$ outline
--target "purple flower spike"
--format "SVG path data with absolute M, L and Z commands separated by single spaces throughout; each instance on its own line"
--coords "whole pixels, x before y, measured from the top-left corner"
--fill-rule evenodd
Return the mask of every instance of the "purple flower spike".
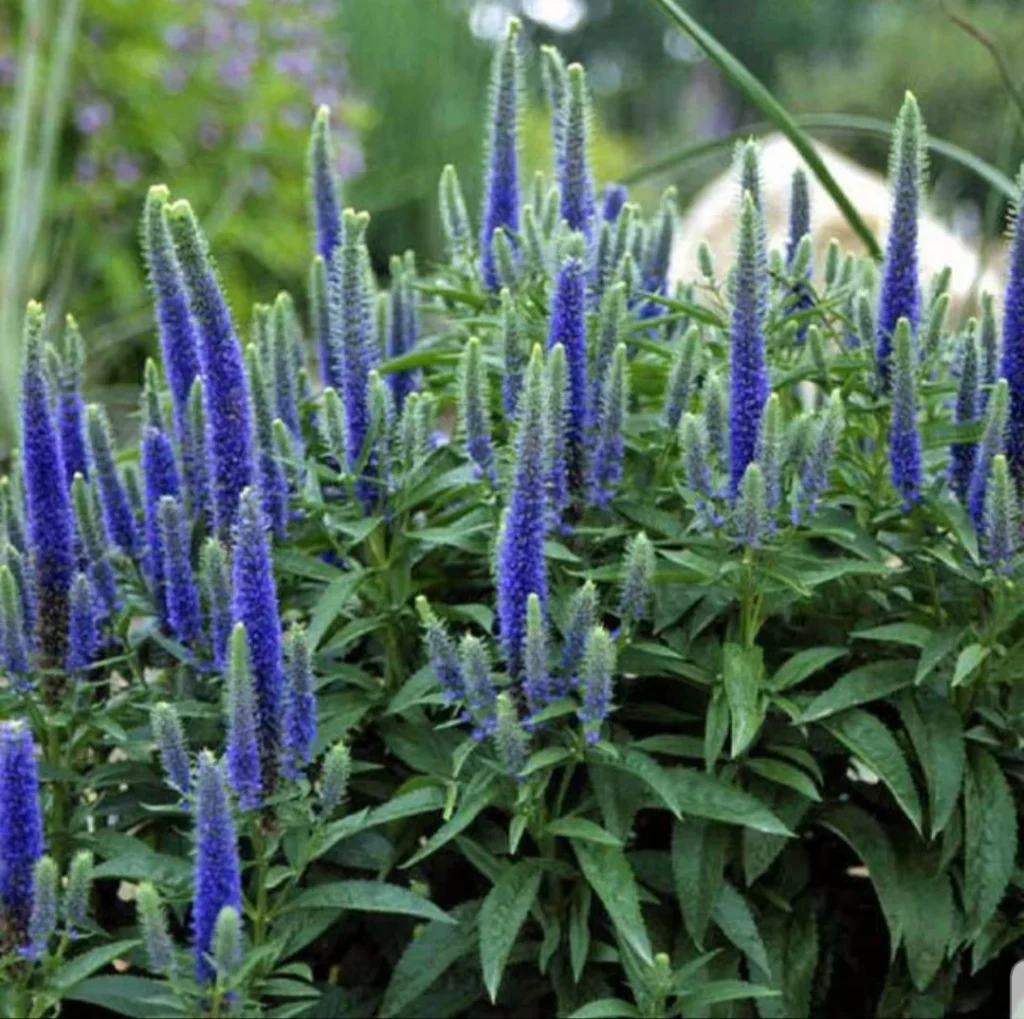
M 195 808 L 196 851 L 194 877 L 193 920 L 193 939 L 196 980 L 203 986 L 215 981 L 216 973 L 212 961 L 214 932 L 218 915 L 223 907 L 229 906 L 240 912 L 242 907 L 240 867 L 235 829 L 222 770 L 208 751 L 199 756 Z
M 0 721 L 0 917 L 7 941 L 20 947 L 26 943 L 33 898 L 33 871 L 44 850 L 43 828 L 35 750 L 31 730 L 24 721 Z
M 37 594 L 36 638 L 42 666 L 62 666 L 66 655 L 68 604 L 74 566 L 74 526 L 68 481 L 64 473 L 57 430 L 50 409 L 50 396 L 43 366 L 42 337 L 44 314 L 41 304 L 30 302 L 25 321 L 25 352 L 22 379 L 22 460 L 31 552 L 31 567 Z
M 485 284 L 491 291 L 497 291 L 501 283 L 492 248 L 492 240 L 496 230 L 503 229 L 514 235 L 519 233 L 520 198 L 518 174 L 518 136 L 522 91 L 522 73 L 520 47 L 521 22 L 513 17 L 509 21 L 506 35 L 495 53 L 492 65 L 490 92 L 490 129 L 485 167 L 484 200 L 480 226 L 480 246 L 482 254 L 482 271 Z
M 233 571 L 233 612 L 236 623 L 244 623 L 247 632 L 250 664 L 256 698 L 259 743 L 264 794 L 270 794 L 276 786 L 281 736 L 281 718 L 283 703 L 283 670 L 280 614 L 273 571 L 267 521 L 256 488 L 248 488 L 243 493 L 234 534 Z
M 546 529 L 546 441 L 544 367 L 541 349 L 535 346 L 528 366 L 519 411 L 519 426 L 516 442 L 513 478 L 507 513 L 499 540 L 497 564 L 497 611 L 500 634 L 509 675 L 516 679 L 522 672 L 525 646 L 528 597 L 535 593 L 543 605 L 546 601 L 547 588 L 544 558 L 544 542 Z
M 918 249 L 918 221 L 923 183 L 925 155 L 925 138 L 923 121 L 915 98 L 908 92 L 896 121 L 890 160 L 890 176 L 892 188 L 892 205 L 887 246 L 882 272 L 876 335 L 876 364 L 881 388 L 888 391 L 891 374 L 890 360 L 892 353 L 895 329 L 900 318 L 906 318 L 912 334 L 916 334 L 920 311 L 920 295 Z
M 769 389 L 764 342 L 764 327 L 767 297 L 767 281 L 764 228 L 760 213 L 751 194 L 747 192 L 744 196 L 738 235 L 738 248 L 731 323 L 730 356 L 729 449 L 730 495 L 735 501 L 745 470 L 756 457 L 760 424 Z
M 240 345 L 217 276 L 207 242 L 188 203 L 181 201 L 168 206 L 167 215 L 175 247 L 189 293 L 192 314 L 198 328 L 200 360 L 205 387 L 204 397 L 207 420 L 207 440 L 214 505 L 214 517 L 218 533 L 226 537 L 236 517 L 240 494 L 255 478 L 255 463 L 249 395 Z

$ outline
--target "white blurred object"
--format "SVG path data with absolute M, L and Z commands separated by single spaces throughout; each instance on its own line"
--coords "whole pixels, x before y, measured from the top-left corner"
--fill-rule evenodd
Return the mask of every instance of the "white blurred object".
M 829 242 L 835 237 L 843 250 L 862 254 L 867 250 L 831 198 L 784 135 L 773 134 L 761 140 L 762 201 L 770 248 L 783 248 L 787 239 L 791 177 L 797 166 L 805 167 L 810 187 L 811 220 L 815 267 L 820 271 Z M 732 167 L 699 192 L 684 213 L 676 232 L 669 272 L 671 280 L 692 281 L 697 275 L 697 247 L 703 239 L 710 245 L 719 277 L 723 277 L 734 260 L 735 222 L 739 207 L 737 178 Z M 952 271 L 950 290 L 953 322 L 974 309 L 979 294 L 989 290 L 999 303 L 1005 284 L 1001 269 L 983 263 L 978 250 L 926 211 L 919 224 L 919 252 L 922 290 L 926 295 L 933 276 L 948 265 Z M 889 187 L 885 178 L 820 143 L 814 143 L 826 166 L 884 247 L 890 209 Z

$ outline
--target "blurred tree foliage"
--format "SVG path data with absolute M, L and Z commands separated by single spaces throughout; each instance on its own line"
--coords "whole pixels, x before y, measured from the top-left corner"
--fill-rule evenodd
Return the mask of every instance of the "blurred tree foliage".
M 413 247 L 427 259 L 440 253 L 433 199 L 441 166 L 450 160 L 460 171 L 472 209 L 478 205 L 481 123 L 486 114 L 486 85 L 491 46 L 478 20 L 482 10 L 498 24 L 511 12 L 523 15 L 530 47 L 550 42 L 589 67 L 598 113 L 594 158 L 598 179 L 613 179 L 648 156 L 710 133 L 725 132 L 753 117 L 648 0 L 587 0 L 578 25 L 568 34 L 554 31 L 536 0 L 84 0 L 66 117 L 46 222 L 31 257 L 30 292 L 76 311 L 89 334 L 92 377 L 134 379 L 153 332 L 136 242 L 138 215 L 146 185 L 160 180 L 192 200 L 209 230 L 241 324 L 245 326 L 250 301 L 303 285 L 296 272 L 308 249 L 302 173 L 305 133 L 315 104 L 326 101 L 333 110 L 346 202 L 372 211 L 371 243 L 376 254 Z M 688 9 L 795 110 L 868 113 L 888 118 L 907 84 L 920 95 L 932 130 L 1010 171 L 1024 152 L 1008 101 L 987 53 L 948 23 L 936 2 L 880 0 L 685 0 Z M 964 3 L 963 11 L 999 41 L 1011 62 L 1024 48 L 1024 23 L 1018 3 Z M 21 12 L 37 0 L 0 4 L 0 124 L 9 111 L 18 69 Z M 526 171 L 549 166 L 548 129 L 540 83 L 534 75 L 523 136 Z M 977 181 L 953 172 L 939 182 L 951 194 L 984 194 Z M 861 140 L 852 143 L 857 156 L 880 163 L 882 147 Z M 125 357 L 124 341 L 133 341 L 136 357 Z
M 339 3 L 338 16 L 342 35 L 349 41 L 348 62 L 353 81 L 372 112 L 362 136 L 367 171 L 345 189 L 345 202 L 373 213 L 370 241 L 379 271 L 385 268 L 386 253 L 409 248 L 437 257 L 441 254 L 440 225 L 436 215 L 436 191 L 442 166 L 451 161 L 459 171 L 471 211 L 479 205 L 482 124 L 487 115 L 487 86 L 492 44 L 474 35 L 471 26 L 472 5 L 459 0 L 375 0 L 364 3 Z M 551 128 L 538 74 L 528 82 L 529 99 L 523 133 L 524 180 L 534 169 L 549 170 Z M 606 107 L 602 102 L 594 139 L 593 166 L 599 181 L 621 176 L 637 153 L 625 135 L 628 124 L 615 125 L 622 130 L 606 129 Z M 533 47 L 552 40 L 564 48 L 574 36 L 552 36 L 527 20 L 527 45 Z M 627 36 L 642 38 L 637 26 L 632 26 Z M 509 4 L 507 13 L 517 13 L 518 6 Z M 495 22 L 504 27 L 504 13 Z M 637 6 L 647 15 L 646 2 Z
M 891 118 L 905 88 L 914 91 L 926 113 L 929 132 L 960 145 L 1013 176 L 1024 154 L 1020 117 L 987 50 L 949 22 L 939 3 L 909 1 L 874 4 L 861 45 L 856 51 L 834 55 L 826 62 L 808 60 L 805 56 L 790 55 L 781 65 L 778 85 L 781 99 L 797 112 L 845 112 Z M 951 7 L 989 35 L 998 45 L 1013 74 L 1024 56 L 1024 16 L 1020 2 L 951 3 Z M 938 198 L 947 202 L 966 197 L 991 207 L 985 183 L 961 168 L 944 163 L 936 165 Z M 863 160 L 884 167 L 884 143 L 853 137 L 836 137 L 836 144 Z M 1001 226 L 998 216 L 986 215 L 988 232 Z
M 570 35 L 561 35 L 537 25 L 539 38 L 557 43 L 569 59 L 584 62 L 610 124 L 622 130 L 649 136 L 680 126 L 680 95 L 700 65 L 696 49 L 667 20 L 658 8 L 644 0 L 587 0 L 585 20 Z M 781 62 L 797 53 L 813 64 L 827 54 L 854 52 L 864 24 L 878 0 L 789 0 L 784 4 L 759 0 L 687 0 L 683 5 L 756 75 L 771 88 Z M 721 113 L 725 129 L 743 121 L 746 113 L 736 102 Z
M 348 59 L 350 71 L 372 112 L 362 137 L 368 172 L 345 189 L 345 202 L 372 212 L 371 238 L 376 258 L 385 259 L 384 253 L 411 248 L 439 253 L 439 227 L 433 214 L 438 179 L 444 163 L 453 162 L 463 174 L 468 201 L 475 202 L 479 174 L 467 171 L 480 165 L 481 123 L 486 111 L 486 85 L 491 47 L 472 36 L 465 10 L 449 0 L 376 0 L 366 3 L 337 3 L 338 27 L 349 43 Z
M 152 325 L 137 243 L 138 218 L 147 185 L 161 181 L 192 201 L 210 232 L 240 320 L 245 323 L 248 300 L 300 282 L 293 275 L 309 248 L 303 177 L 305 140 L 315 104 L 326 101 L 334 109 L 340 172 L 348 176 L 362 167 L 357 131 L 365 111 L 352 98 L 341 38 L 334 26 L 335 7 L 331 0 L 196 0 L 85 0 L 71 74 L 71 101 L 61 135 L 61 150 L 30 277 L 31 293 L 74 310 L 87 329 L 92 377 L 136 379 L 137 358 L 125 358 L 124 341 L 139 337 L 138 358 L 145 351 Z M 14 4 L 0 8 L 0 110 L 10 104 L 19 68 L 20 18 Z

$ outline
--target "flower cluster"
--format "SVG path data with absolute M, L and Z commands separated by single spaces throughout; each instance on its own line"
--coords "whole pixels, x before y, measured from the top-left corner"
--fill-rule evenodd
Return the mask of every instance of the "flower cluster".
M 1016 724 L 998 688 L 1012 670 L 1022 531 L 1018 424 L 1024 270 L 1017 231 L 1001 339 L 991 300 L 953 341 L 947 274 L 920 288 L 915 260 L 922 127 L 909 99 L 894 139 L 894 219 L 883 272 L 832 245 L 823 266 L 812 265 L 807 177 L 795 175 L 787 249 L 769 251 L 757 144 L 739 146 L 735 266 L 720 278 L 707 248 L 692 284 L 669 280 L 676 196 L 669 188 L 649 219 L 617 184 L 596 205 L 586 73 L 543 50 L 555 156 L 551 170 L 520 189 L 517 109 L 526 71 L 520 26 L 514 20 L 496 51 L 480 230 L 450 166 L 439 184 L 448 262 L 425 271 L 409 253 L 391 259 L 386 280 L 372 274 L 370 217 L 341 203 L 326 110 L 315 114 L 309 150 L 309 305 L 278 292 L 238 324 L 195 213 L 158 185 L 144 198 L 143 234 L 160 358 L 145 365 L 136 451 L 119 448 L 105 410 L 81 402 L 84 339 L 71 319 L 49 349 L 41 305 L 26 313 L 20 456 L 0 490 L 0 708 L 0 746 L 0 963 L 22 995 L 54 982 L 74 941 L 97 935 L 88 909 L 95 851 L 101 877 L 136 882 L 137 923 L 151 978 L 127 977 L 153 1010 L 214 1015 L 258 1012 L 254 997 L 309 993 L 308 972 L 291 950 L 328 931 L 339 911 L 411 914 L 431 922 L 402 955 L 380 1013 L 400 1014 L 403 982 L 455 920 L 475 917 L 455 937 L 484 930 L 511 881 L 546 887 L 527 856 L 537 850 L 555 885 L 573 881 L 566 965 L 584 972 L 593 894 L 637 959 L 650 952 L 629 876 L 671 858 L 683 901 L 666 917 L 698 945 L 712 920 L 731 943 L 730 916 L 793 938 L 816 897 L 787 898 L 774 883 L 755 911 L 723 876 L 735 824 L 767 842 L 744 841 L 745 890 L 789 853 L 784 882 L 806 873 L 810 839 L 785 840 L 811 817 L 841 834 L 891 792 L 897 844 L 929 853 L 927 884 L 941 868 L 950 943 L 999 925 L 977 875 L 1012 882 L 1010 852 L 984 866 L 941 829 L 979 831 L 978 810 L 1017 819 L 995 755 L 1012 760 Z M 443 915 L 413 887 L 335 876 L 346 869 L 389 870 L 407 845 L 414 865 L 436 851 L 462 851 L 497 881 L 497 891 Z M 820 734 L 829 756 L 880 749 L 879 787 L 854 805 L 845 768 L 818 769 L 811 749 Z M 673 815 L 661 848 L 624 853 L 637 811 L 660 804 Z M 711 859 L 715 892 L 695 916 L 688 883 Z M 935 973 L 908 944 L 911 982 L 932 988 Z M 939 738 L 957 790 L 928 770 Z M 914 752 L 928 786 L 927 813 L 903 757 Z M 655 990 L 673 985 L 660 955 L 652 958 Z M 644 880 L 653 913 L 670 881 Z M 937 856 L 968 860 L 949 883 Z M 195 865 L 177 867 L 170 855 L 192 845 Z M 895 693 L 884 724 L 869 705 Z M 690 1013 L 656 999 L 654 1013 Z

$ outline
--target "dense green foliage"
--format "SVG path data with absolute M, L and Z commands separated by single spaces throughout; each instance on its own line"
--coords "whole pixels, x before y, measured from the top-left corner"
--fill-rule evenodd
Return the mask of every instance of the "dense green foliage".
M 390 291 L 377 294 L 363 241 L 368 218 L 347 210 L 331 268 L 315 265 L 304 337 L 288 297 L 238 317 L 254 414 L 237 426 L 260 452 L 260 495 L 279 482 L 289 507 L 265 574 L 258 497 L 243 494 L 228 565 L 204 514 L 177 501 L 171 440 L 185 473 L 190 449 L 170 357 L 146 374 L 142 450 L 123 450 L 119 468 L 144 471 L 148 556 L 95 541 L 97 492 L 109 479 L 100 414 L 89 413 L 90 481 L 53 489 L 33 455 L 48 447 L 46 387 L 75 392 L 77 328 L 62 351 L 43 358 L 41 308 L 28 310 L 23 462 L 3 489 L 1 718 L 25 718 L 37 743 L 47 853 L 35 870 L 32 921 L 6 914 L 0 942 L 0 1014 L 39 1017 L 93 1007 L 128 1016 L 751 1016 L 992 1014 L 1024 932 L 1016 814 L 1022 780 L 1020 524 L 1002 450 L 1007 387 L 973 364 L 989 414 L 960 413 L 964 358 L 990 323 L 950 332 L 942 281 L 924 281 L 919 329 L 896 323 L 889 391 L 875 356 L 878 268 L 835 251 L 811 273 L 807 243 L 764 257 L 755 147 L 742 147 L 736 163 L 744 194 L 735 268 L 703 264 L 701 277 L 665 296 L 657 255 L 672 227 L 672 192 L 648 220 L 628 203 L 611 224 L 588 220 L 592 243 L 566 229 L 547 180 L 524 192 L 523 235 L 494 245 L 500 294 L 482 285 L 477 244 L 450 170 L 441 189 L 448 262 L 427 272 L 409 256 L 393 259 Z M 228 438 L 216 418 L 224 372 L 243 361 L 189 207 L 154 188 L 147 204 L 150 269 L 156 284 L 161 243 L 183 263 L 195 329 L 226 356 L 203 367 L 210 441 Z M 261 758 L 250 733 L 276 623 L 256 623 L 274 597 L 289 691 L 281 739 L 294 749 L 309 649 L 318 726 L 311 761 Z M 71 647 L 83 660 L 59 657 L 57 605 L 31 568 L 53 535 L 23 532 L 22 490 L 38 523 L 40 490 L 56 500 L 49 523 L 76 511 L 74 562 L 95 571 L 71 588 Z M 220 911 L 198 984 L 185 953 L 197 904 L 215 878 L 230 886 L 235 832 L 242 859 L 240 908 Z M 325 328 L 344 335 L 344 393 L 310 384 L 307 357 Z M 583 71 L 571 67 L 558 117 L 585 170 L 587 106 Z M 978 454 L 984 506 L 974 522 L 949 476 L 951 443 Z M 2 809 L 27 780 L 12 725 L 4 727 Z M 117 568 L 116 599 L 96 636 L 85 591 L 102 589 L 98 564 Z M 263 794 L 227 804 L 215 761 L 226 749 L 229 783 L 262 768 Z M 917 109 L 908 101 L 898 137 L 909 188 L 916 187 Z M 202 587 L 202 625 L 180 641 L 191 606 L 160 603 L 193 583 Z M 524 587 L 532 524 L 541 528 L 545 592 Z M 22 839 L 21 813 L 0 814 L 0 858 Z M 522 594 L 521 648 L 495 616 Z M 419 318 L 419 342 L 393 357 L 396 325 Z M 38 612 L 34 667 L 24 666 L 23 622 Z M 416 387 L 399 414 L 390 394 L 396 376 Z M 91 910 L 80 908 L 89 858 L 93 854 Z M 756 440 L 737 471 L 740 427 Z M 153 548 L 160 542 L 167 576 L 154 581 Z M 756 395 L 762 354 L 771 396 Z M 555 173 L 565 195 L 567 154 Z M 567 477 L 554 478 L 561 443 Z

